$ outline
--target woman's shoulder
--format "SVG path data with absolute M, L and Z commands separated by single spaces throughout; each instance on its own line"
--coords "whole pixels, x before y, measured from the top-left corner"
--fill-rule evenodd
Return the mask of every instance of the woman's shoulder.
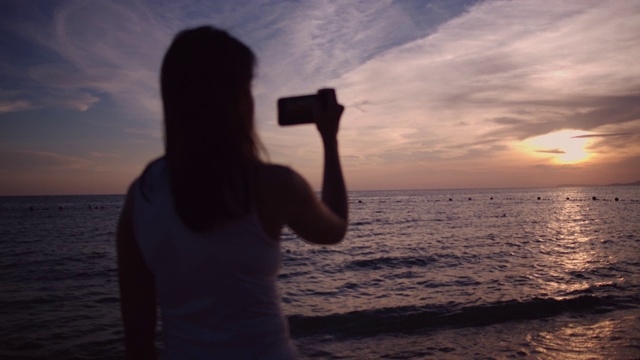
M 311 188 L 305 179 L 293 169 L 283 165 L 260 163 L 257 168 L 257 177 L 256 175 L 258 195 L 263 202 L 267 203 L 269 208 L 277 208 L 285 212 L 291 211 L 301 199 L 311 192 Z
M 257 168 L 258 173 L 257 177 L 261 187 L 266 188 L 270 191 L 291 191 L 293 187 L 298 187 L 301 181 L 304 182 L 303 178 L 294 170 L 287 166 L 276 164 L 260 163 Z
M 283 165 L 259 163 L 256 167 L 255 182 L 256 180 L 256 188 L 255 199 L 261 224 L 266 233 L 273 239 L 278 239 L 283 225 L 285 225 L 292 211 L 296 208 L 296 204 L 299 200 L 301 187 L 298 184 L 301 178 L 295 171 L 288 167 Z

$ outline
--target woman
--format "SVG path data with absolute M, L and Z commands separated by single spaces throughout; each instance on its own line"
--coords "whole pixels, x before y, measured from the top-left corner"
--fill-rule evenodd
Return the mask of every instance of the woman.
M 305 180 L 290 168 L 260 162 L 254 130 L 251 88 L 255 58 L 250 49 L 226 33 L 208 26 L 184 31 L 175 38 L 163 61 L 161 80 L 165 127 L 165 156 L 150 164 L 129 189 L 118 227 L 117 243 L 121 300 L 127 358 L 155 358 L 154 335 L 156 323 L 156 302 L 161 311 L 165 357 L 171 359 L 295 359 L 295 350 L 289 338 L 286 320 L 281 313 L 276 283 L 280 260 L 278 239 L 285 224 L 311 243 L 330 244 L 340 242 L 347 229 L 347 198 L 338 155 L 337 133 L 343 107 L 337 103 L 333 90 L 320 90 L 319 95 L 324 101 L 314 109 L 314 119 L 323 141 L 325 156 L 322 200 L 318 199 Z

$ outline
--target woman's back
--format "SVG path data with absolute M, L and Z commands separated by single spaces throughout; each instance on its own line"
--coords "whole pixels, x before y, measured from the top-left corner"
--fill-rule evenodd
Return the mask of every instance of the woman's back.
M 280 300 L 275 283 L 280 264 L 280 244 L 266 234 L 255 211 L 205 233 L 196 233 L 187 228 L 178 217 L 172 205 L 165 162 L 161 159 L 151 164 L 136 184 L 133 215 L 135 236 L 145 261 L 155 278 L 156 293 L 162 314 L 164 339 L 167 355 L 171 358 L 223 358 L 282 359 L 293 358 L 293 353 L 285 321 L 280 310 Z

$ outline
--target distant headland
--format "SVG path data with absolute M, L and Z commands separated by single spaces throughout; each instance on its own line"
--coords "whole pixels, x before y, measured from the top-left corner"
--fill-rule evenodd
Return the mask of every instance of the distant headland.
M 609 184 L 605 186 L 640 186 L 640 180 L 630 183 L 619 183 Z
M 577 184 L 565 184 L 557 185 L 557 187 L 581 187 L 602 186 L 640 186 L 640 180 L 637 181 L 629 183 L 617 183 L 602 185 L 597 185 Z

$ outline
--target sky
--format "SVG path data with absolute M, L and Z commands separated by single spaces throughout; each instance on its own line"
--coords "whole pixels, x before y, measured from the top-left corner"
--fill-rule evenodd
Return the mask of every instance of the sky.
M 379 0 L 240 1 L 130 0 L 119 1 L 63 0 L 0 1 L 0 195 L 122 194 L 149 162 L 163 154 L 162 111 L 159 90 L 159 71 L 162 58 L 174 35 L 182 29 L 209 24 L 228 31 L 253 49 L 259 60 L 253 87 L 256 106 L 255 122 L 269 161 L 293 167 L 319 190 L 323 163 L 321 141 L 313 125 L 278 127 L 275 102 L 280 97 L 313 93 L 323 87 L 335 87 L 340 102 L 346 106 L 339 137 L 342 162 L 348 190 L 540 187 L 568 184 L 595 185 L 640 181 L 640 1 L 545 1 Z

